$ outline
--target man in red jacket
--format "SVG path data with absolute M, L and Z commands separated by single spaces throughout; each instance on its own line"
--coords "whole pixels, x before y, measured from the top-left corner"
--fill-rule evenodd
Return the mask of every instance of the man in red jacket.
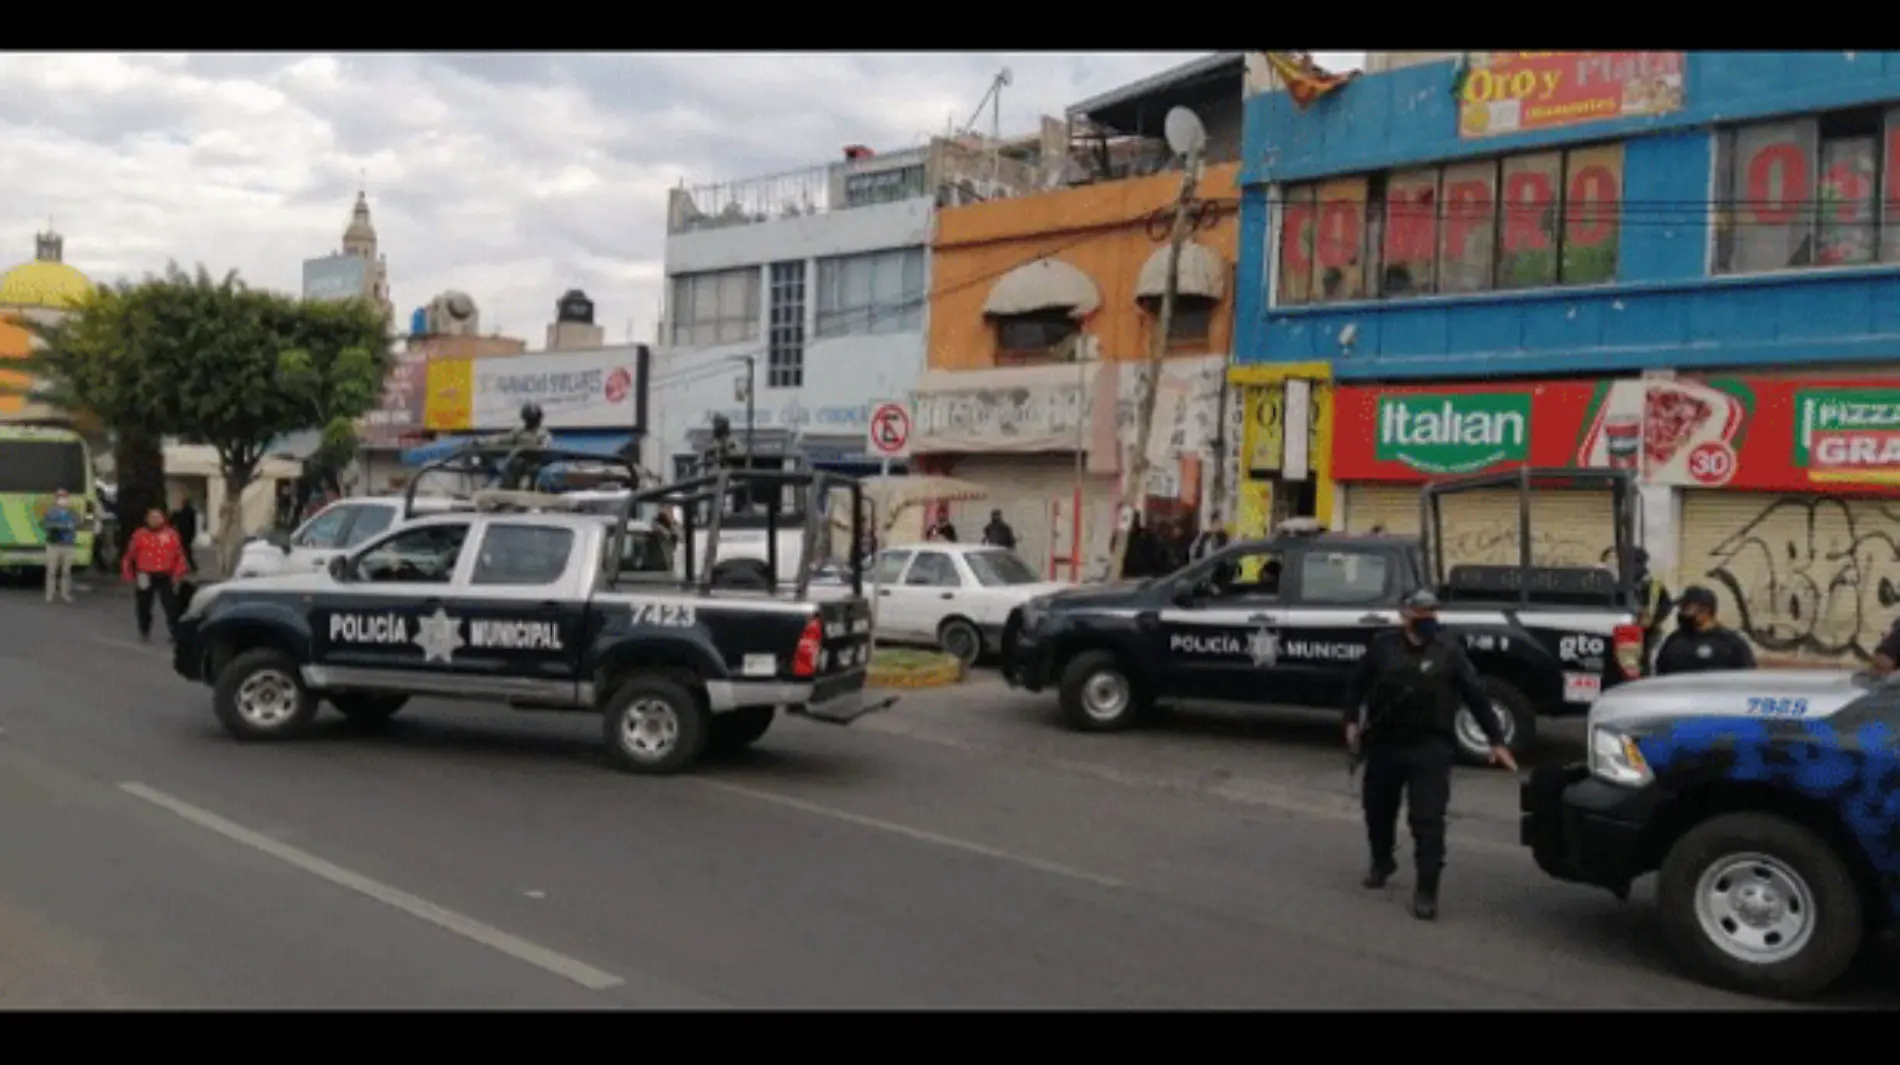
M 174 640 L 177 617 L 177 586 L 189 569 L 182 542 L 176 531 L 169 526 L 162 508 L 154 507 L 147 512 L 145 527 L 136 531 L 130 539 L 122 565 L 123 578 L 136 584 L 135 599 L 136 615 L 141 641 L 149 641 L 152 624 L 152 604 L 155 595 L 164 610 L 168 633 Z

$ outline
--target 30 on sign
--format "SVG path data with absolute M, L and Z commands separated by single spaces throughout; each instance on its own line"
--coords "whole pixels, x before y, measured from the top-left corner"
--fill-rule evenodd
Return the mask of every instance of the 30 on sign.
M 1724 442 L 1712 441 L 1702 443 L 1691 450 L 1686 460 L 1689 476 L 1698 483 L 1708 486 L 1719 486 L 1727 483 L 1735 474 L 1737 467 L 1737 457 L 1732 447 Z

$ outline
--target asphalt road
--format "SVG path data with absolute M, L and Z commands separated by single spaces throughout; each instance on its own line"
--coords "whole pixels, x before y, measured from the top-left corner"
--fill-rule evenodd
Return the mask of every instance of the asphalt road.
M 74 607 L 47 607 L 25 589 L 3 590 L 0 606 L 0 1007 L 1764 1007 L 1681 980 L 1661 952 L 1646 890 L 1631 904 L 1546 880 L 1515 842 L 1515 783 L 1498 771 L 1461 774 L 1441 921 L 1423 925 L 1408 916 L 1409 872 L 1382 893 L 1358 888 L 1365 854 L 1331 722 L 1295 713 L 1249 722 L 1193 713 L 1147 733 L 1096 738 L 1061 732 L 1046 700 L 1013 695 L 987 677 L 948 692 L 922 693 L 850 729 L 783 721 L 748 755 L 678 779 L 627 778 L 603 766 L 594 719 L 418 702 L 381 735 L 353 734 L 328 715 L 320 735 L 297 744 L 238 746 L 214 725 L 206 691 L 172 675 L 162 649 L 133 641 L 128 598 L 104 589 Z M 1887 1006 L 1900 997 L 1900 966 L 1880 953 L 1831 1002 Z

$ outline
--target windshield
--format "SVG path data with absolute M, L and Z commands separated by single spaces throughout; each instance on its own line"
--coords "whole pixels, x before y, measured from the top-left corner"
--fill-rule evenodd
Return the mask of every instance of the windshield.
M 0 441 L 0 493 L 24 493 L 49 494 L 61 488 L 82 496 L 87 486 L 87 465 L 85 448 L 79 441 L 19 440 Z
M 965 561 L 981 585 L 992 587 L 1041 583 L 1041 577 L 1016 555 L 1006 550 L 971 551 L 965 555 Z

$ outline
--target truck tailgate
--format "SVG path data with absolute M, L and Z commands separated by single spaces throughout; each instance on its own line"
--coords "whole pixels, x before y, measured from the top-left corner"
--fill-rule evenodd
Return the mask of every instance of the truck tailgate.
M 847 724 L 868 713 L 887 707 L 895 699 L 867 702 L 864 691 L 871 649 L 871 607 L 863 597 L 845 597 L 819 603 L 820 621 L 823 631 L 820 653 L 810 701 L 801 711 L 804 716 L 837 724 Z

